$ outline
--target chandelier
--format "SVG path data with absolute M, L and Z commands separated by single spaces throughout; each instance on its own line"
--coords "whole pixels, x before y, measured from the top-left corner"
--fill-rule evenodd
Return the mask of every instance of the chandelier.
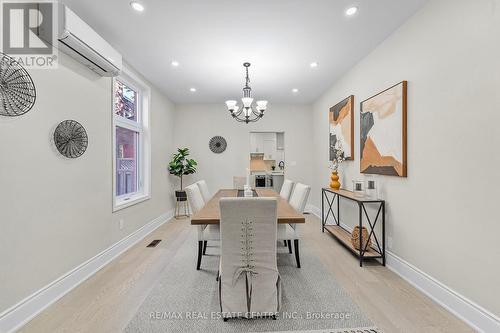
M 249 85 L 250 81 L 248 68 L 250 67 L 250 63 L 247 62 L 243 64 L 246 71 L 246 83 L 243 91 L 242 106 L 237 105 L 237 100 L 230 100 L 226 101 L 226 105 L 230 113 L 235 120 L 239 122 L 244 122 L 248 124 L 250 122 L 255 122 L 262 118 L 267 107 L 267 101 L 263 100 L 257 101 L 255 106 L 252 105 L 254 100 L 251 96 L 251 88 Z

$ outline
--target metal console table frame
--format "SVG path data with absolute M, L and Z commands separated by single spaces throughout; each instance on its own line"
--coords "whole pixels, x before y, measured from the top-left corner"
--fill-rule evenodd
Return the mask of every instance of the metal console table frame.
M 359 264 L 361 268 L 363 264 L 363 260 L 368 259 L 381 259 L 384 266 L 386 262 L 385 247 L 385 200 L 375 199 L 364 197 L 356 197 L 353 192 L 345 190 L 336 190 L 329 188 L 322 188 L 322 233 L 326 230 L 344 246 L 359 258 Z M 342 226 L 340 222 L 340 198 L 344 198 L 356 202 L 359 210 L 359 226 L 360 230 L 359 243 L 359 251 L 350 243 L 351 233 Z M 367 242 L 364 248 L 362 239 L 363 215 L 365 216 L 368 223 L 367 230 L 369 234 L 368 238 L 373 237 L 375 248 L 373 245 L 369 247 Z M 375 219 L 372 221 L 364 205 L 375 205 L 377 212 Z M 374 230 L 380 217 L 382 225 L 382 239 L 380 243 Z M 334 218 L 335 224 L 331 225 L 326 224 L 330 215 Z M 334 211 L 334 206 L 336 200 L 336 214 Z M 325 216 L 325 207 L 329 208 Z M 327 204 L 325 206 L 325 199 Z

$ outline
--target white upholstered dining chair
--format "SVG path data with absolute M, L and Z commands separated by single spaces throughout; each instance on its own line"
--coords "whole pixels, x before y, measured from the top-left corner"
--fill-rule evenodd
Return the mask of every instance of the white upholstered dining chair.
M 291 240 L 295 241 L 294 242 L 294 249 L 297 266 L 300 269 L 299 243 L 300 237 L 299 228 L 299 224 L 278 224 L 278 240 L 287 242 L 289 253 L 292 253 Z M 305 209 L 309 195 L 310 191 L 310 186 L 299 183 L 297 183 L 294 188 L 291 196 L 289 202 L 291 206 L 299 212 L 303 213 Z
M 201 260 L 204 253 L 205 255 L 208 240 L 220 240 L 219 225 L 197 225 L 198 239 L 198 251 L 197 264 L 196 269 L 199 270 L 201 265 Z M 195 183 L 190 185 L 185 188 L 190 206 L 193 214 L 194 214 L 203 208 L 205 204 L 202 194 L 197 183 Z
M 282 187 L 280 191 L 280 196 L 284 199 L 288 201 L 292 192 L 293 186 L 294 185 L 292 181 L 288 179 L 285 179 L 282 185 Z
M 211 198 L 209 190 L 207 184 L 205 180 L 201 180 L 196 183 L 199 187 L 201 194 L 206 204 Z
M 219 241 L 220 239 L 220 229 L 218 224 L 214 225 L 208 225 L 208 226 L 204 231 L 205 235 L 204 236 L 204 240 L 203 255 L 207 254 L 206 253 L 207 245 L 209 240 L 212 241 Z M 197 184 L 199 188 L 205 204 L 207 204 L 211 198 L 211 197 L 207 184 L 205 180 L 201 180 L 196 183 Z
M 279 310 L 281 299 L 281 282 L 277 266 L 277 198 L 221 198 L 220 203 L 221 253 L 219 273 L 219 294 L 221 309 L 225 322 L 228 318 L 241 316 L 247 318 L 252 318 L 258 313 L 266 313 L 275 319 L 275 314 Z

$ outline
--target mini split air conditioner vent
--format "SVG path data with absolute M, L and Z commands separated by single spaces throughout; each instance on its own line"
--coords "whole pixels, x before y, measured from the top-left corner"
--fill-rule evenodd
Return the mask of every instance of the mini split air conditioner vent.
M 103 38 L 66 6 L 60 3 L 56 5 L 57 27 L 55 35 L 57 41 L 53 41 L 52 36 L 48 36 L 42 25 L 38 32 L 40 38 L 52 43 L 52 45 L 100 75 L 111 77 L 119 75 L 122 68 L 122 56 L 107 42 Z

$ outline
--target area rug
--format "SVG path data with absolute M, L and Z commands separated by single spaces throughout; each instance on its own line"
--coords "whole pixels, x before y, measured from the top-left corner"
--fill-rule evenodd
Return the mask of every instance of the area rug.
M 124 332 L 201 332 L 205 333 L 216 332 L 304 332 L 355 333 L 376 333 L 381 332 L 360 310 L 345 291 L 341 288 L 333 276 L 311 252 L 303 241 L 301 245 L 301 262 L 302 268 L 298 269 L 295 264 L 294 255 L 289 255 L 286 247 L 279 245 L 278 266 L 282 281 L 282 308 L 276 321 L 268 318 L 258 319 L 231 319 L 225 323 L 220 317 L 220 310 L 216 277 L 218 266 L 218 249 L 216 241 L 211 243 L 207 249 L 207 255 L 203 256 L 202 269 L 197 272 L 195 265 L 197 250 L 197 239 L 194 230 L 170 260 L 170 264 L 161 274 L 158 281 L 126 328 Z

